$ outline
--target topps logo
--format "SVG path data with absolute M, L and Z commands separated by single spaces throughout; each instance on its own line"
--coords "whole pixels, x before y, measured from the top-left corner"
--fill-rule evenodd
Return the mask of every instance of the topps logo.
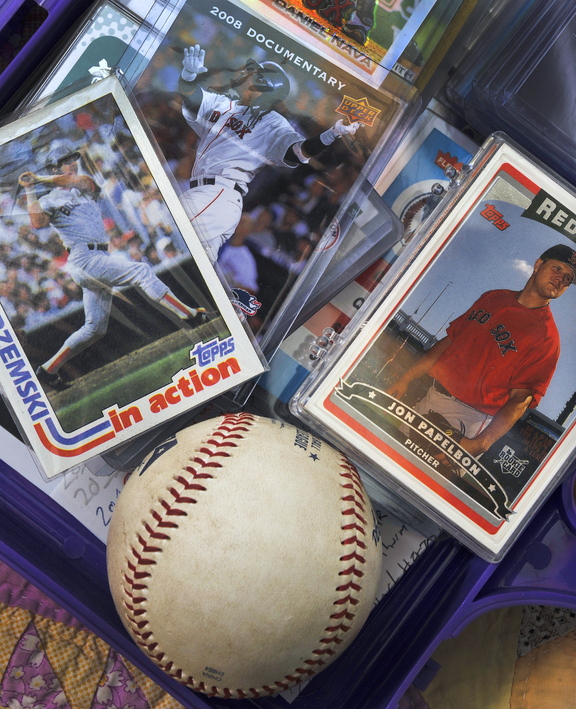
M 482 217 L 489 221 L 493 223 L 495 227 L 502 231 L 508 228 L 510 224 L 504 220 L 502 213 L 495 209 L 494 205 L 486 204 L 484 209 L 480 213 Z
M 199 367 L 204 367 L 234 352 L 235 348 L 233 335 L 223 340 L 215 338 L 207 343 L 199 342 L 191 352 L 191 359 L 195 357 Z
M 524 212 L 522 216 L 547 225 L 555 230 L 572 238 L 576 237 L 576 214 L 543 190 L 540 190 L 528 208 Z

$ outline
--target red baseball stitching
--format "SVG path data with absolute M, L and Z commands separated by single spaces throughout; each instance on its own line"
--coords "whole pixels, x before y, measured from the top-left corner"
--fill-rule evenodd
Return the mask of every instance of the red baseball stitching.
M 144 523 L 145 534 L 138 534 L 138 547 L 130 550 L 132 558 L 126 560 L 128 569 L 124 576 L 123 590 L 125 595 L 124 605 L 136 642 L 163 671 L 193 689 L 224 698 L 254 698 L 275 694 L 313 676 L 328 662 L 351 629 L 355 615 L 354 608 L 360 601 L 365 560 L 363 553 L 370 532 L 366 517 L 366 502 L 360 477 L 356 469 L 344 456 L 340 457 L 340 478 L 343 491 L 341 513 L 343 517 L 341 544 L 344 552 L 340 558 L 342 569 L 339 573 L 342 583 L 335 588 L 338 595 L 330 621 L 310 658 L 283 679 L 275 682 L 273 686 L 237 690 L 207 685 L 183 674 L 182 670 L 174 667 L 173 662 L 165 660 L 165 653 L 157 650 L 158 646 L 148 625 L 146 608 L 139 605 L 146 602 L 146 581 L 151 575 L 147 569 L 157 563 L 149 554 L 162 551 L 162 544 L 170 541 L 170 530 L 178 529 L 178 518 L 187 515 L 186 506 L 196 504 L 196 494 L 206 490 L 206 482 L 215 477 L 207 470 L 216 470 L 223 465 L 218 459 L 230 457 L 231 451 L 258 420 L 249 413 L 225 414 L 205 445 L 198 450 L 190 462 L 173 480 L 168 492 L 168 499 L 161 500 L 162 512 L 152 511 L 152 519 Z

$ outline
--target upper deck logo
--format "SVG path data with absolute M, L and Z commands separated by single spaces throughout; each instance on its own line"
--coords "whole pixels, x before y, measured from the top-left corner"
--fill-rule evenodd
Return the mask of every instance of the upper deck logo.
M 359 122 L 367 126 L 372 127 L 376 118 L 381 111 L 375 107 L 370 105 L 366 97 L 355 99 L 345 95 L 342 100 L 336 111 L 336 112 L 348 117 L 351 123 Z

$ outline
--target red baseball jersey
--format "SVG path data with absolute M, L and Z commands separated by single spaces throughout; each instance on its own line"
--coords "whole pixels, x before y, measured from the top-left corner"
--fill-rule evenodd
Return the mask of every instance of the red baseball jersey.
M 534 393 L 530 407 L 535 407 L 545 393 L 554 372 L 560 352 L 559 334 L 549 306 L 533 309 L 521 305 L 517 300 L 518 292 L 507 290 L 493 290 L 483 294 L 470 309 L 451 323 L 446 332 L 451 343 L 435 363 L 430 372 L 453 396 L 476 409 L 493 416 L 507 401 L 511 389 L 526 389 Z

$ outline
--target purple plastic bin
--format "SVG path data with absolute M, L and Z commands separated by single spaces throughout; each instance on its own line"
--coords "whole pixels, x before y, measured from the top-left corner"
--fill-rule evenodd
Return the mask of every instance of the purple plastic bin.
M 466 625 L 485 612 L 510 605 L 543 604 L 576 609 L 576 529 L 575 470 L 547 502 L 499 565 L 484 562 L 447 535 L 437 540 L 406 573 L 379 604 L 350 648 L 333 664 L 314 678 L 291 705 L 279 697 L 259 700 L 223 701 L 198 695 L 168 677 L 147 659 L 127 634 L 115 610 L 107 581 L 104 545 L 62 507 L 0 460 L 0 558 L 38 587 L 190 709 L 251 709 L 394 709 L 412 682 L 423 689 L 438 669 L 429 658 L 442 641 L 458 634 Z M 13 110 L 34 79 L 36 69 L 91 5 L 91 0 L 0 0 L 0 43 L 5 50 L 0 78 L 0 116 Z M 12 44 L 15 37 L 22 39 L 23 47 Z
M 32 82 L 49 54 L 83 14 L 92 4 L 92 0 L 13 0 L 0 0 L 0 116 L 5 115 L 16 108 L 20 99 L 31 86 Z
M 500 564 L 487 564 L 447 536 L 440 539 L 423 554 L 379 604 L 350 648 L 332 665 L 316 676 L 291 705 L 292 709 L 393 709 L 411 683 L 424 687 L 438 669 L 428 660 L 441 641 L 453 636 L 482 613 L 500 607 L 523 604 L 542 604 L 576 608 L 576 504 L 574 500 L 574 474 L 551 498 Z M 235 701 L 224 701 L 199 695 L 170 679 L 147 659 L 126 633 L 117 615 L 107 584 L 104 545 L 56 503 L 0 460 L 0 558 L 41 589 L 188 707 L 194 709 L 258 707 L 276 709 L 289 707 L 282 698 Z
M 454 597 L 450 599 L 435 598 L 433 593 L 424 601 L 434 619 L 430 632 L 418 627 L 417 620 L 426 618 L 426 613 L 411 613 L 410 621 L 402 623 L 405 632 L 414 638 L 414 656 L 405 653 L 397 670 L 400 681 L 393 681 L 393 674 L 386 670 L 385 675 L 391 675 L 391 681 L 376 689 L 372 701 L 365 704 L 368 708 L 395 709 L 411 683 L 423 690 L 439 668 L 427 660 L 442 641 L 456 636 L 471 622 L 486 612 L 505 607 L 523 605 L 540 605 L 560 607 L 576 610 L 576 474 L 573 464 L 570 476 L 551 497 L 512 548 L 499 564 L 489 564 L 471 556 L 461 555 L 459 561 L 446 568 L 447 573 L 456 573 L 453 585 Z M 438 579 L 436 590 L 442 588 L 442 580 Z M 418 574 L 423 573 L 423 567 L 418 567 Z

